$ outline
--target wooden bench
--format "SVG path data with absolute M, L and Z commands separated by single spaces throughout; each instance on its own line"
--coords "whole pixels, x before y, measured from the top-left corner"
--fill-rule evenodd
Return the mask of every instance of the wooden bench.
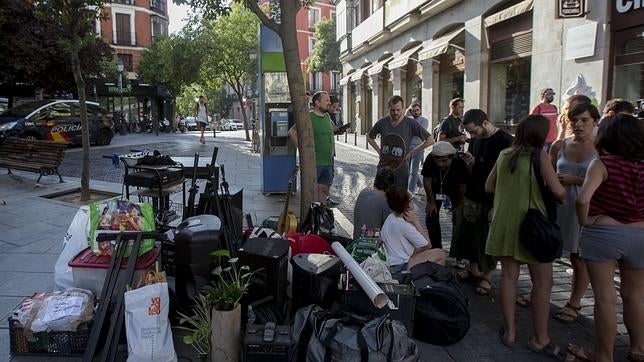
M 0 142 L 0 167 L 6 167 L 10 175 L 12 169 L 40 173 L 36 183 L 40 181 L 41 177 L 55 174 L 59 176 L 60 183 L 64 182 L 58 171 L 58 168 L 62 162 L 64 157 L 64 153 L 67 148 L 68 144 L 57 142 L 41 140 L 31 140 L 9 137 Z

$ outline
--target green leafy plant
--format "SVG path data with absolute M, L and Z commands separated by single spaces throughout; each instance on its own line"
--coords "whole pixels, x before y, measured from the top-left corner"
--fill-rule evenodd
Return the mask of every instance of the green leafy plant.
M 200 356 L 207 356 L 211 348 L 211 342 L 210 340 L 212 324 L 212 315 L 211 311 L 212 307 L 212 303 L 207 295 L 198 295 L 195 299 L 195 305 L 193 308 L 194 316 L 188 316 L 180 312 L 177 313 L 181 316 L 179 328 L 190 332 L 190 334 L 183 336 L 183 342 L 192 346 L 198 354 Z
M 248 289 L 253 274 L 250 270 L 248 266 L 237 266 L 238 258 L 230 258 L 230 254 L 228 250 L 218 250 L 209 254 L 220 258 L 224 257 L 228 259 L 228 266 L 224 268 L 220 265 L 211 272 L 218 277 L 208 289 L 207 297 L 212 304 L 213 308 L 219 311 L 230 311 L 234 309 Z

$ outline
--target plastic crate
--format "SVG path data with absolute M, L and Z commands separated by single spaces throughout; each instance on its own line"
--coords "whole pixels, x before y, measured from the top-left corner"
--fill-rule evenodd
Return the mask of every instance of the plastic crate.
M 92 291 L 95 295 L 100 296 L 110 263 L 110 256 L 96 256 L 89 247 L 79 253 L 68 264 L 72 269 L 74 287 L 86 289 Z M 158 258 L 160 251 L 158 247 L 155 247 L 147 253 L 139 256 L 136 263 L 135 272 L 132 282 L 136 285 L 144 271 L 151 267 Z M 127 269 L 128 258 L 124 258 L 121 264 L 121 269 Z M 123 277 L 125 273 L 121 273 L 118 278 Z
M 41 355 L 64 356 L 82 356 L 87 345 L 92 326 L 92 322 L 79 324 L 77 331 L 69 332 L 44 332 L 32 333 L 32 336 L 28 336 L 28 334 L 18 320 L 8 317 L 10 337 L 10 351 L 12 355 Z

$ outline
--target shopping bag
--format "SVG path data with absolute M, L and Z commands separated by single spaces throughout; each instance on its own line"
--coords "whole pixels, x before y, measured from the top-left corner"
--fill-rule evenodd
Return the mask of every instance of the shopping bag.
M 163 362 L 177 361 L 168 315 L 169 309 L 169 301 L 168 286 L 166 282 L 149 285 L 126 292 L 124 296 L 125 300 L 125 316 L 128 351 L 128 362 L 150 361 Z
M 118 233 L 124 231 L 126 232 L 155 231 L 155 224 L 152 206 L 148 203 L 135 203 L 125 200 L 111 199 L 109 200 L 94 202 L 89 205 L 89 244 L 95 254 L 100 255 L 112 255 L 114 247 L 111 241 L 96 242 L 96 236 L 100 233 Z M 145 254 L 153 248 L 155 241 L 152 239 L 144 239 L 141 244 L 139 255 Z M 128 246 L 125 252 L 126 257 L 130 255 L 132 246 Z
M 68 264 L 77 254 L 87 247 L 88 241 L 88 233 L 89 211 L 88 206 L 83 206 L 79 208 L 68 229 L 61 245 L 61 252 L 54 267 L 54 282 L 56 290 L 64 290 L 73 287 L 73 276 L 72 269 Z

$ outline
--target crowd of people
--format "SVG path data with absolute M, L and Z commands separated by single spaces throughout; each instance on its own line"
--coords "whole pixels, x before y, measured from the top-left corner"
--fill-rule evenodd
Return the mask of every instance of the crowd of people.
M 616 331 L 616 290 L 613 276 L 618 268 L 625 324 L 630 338 L 629 360 L 644 362 L 644 122 L 633 116 L 634 106 L 626 100 L 617 99 L 606 102 L 602 115 L 588 97 L 576 94 L 567 100 L 560 113 L 552 103 L 556 94 L 550 87 L 540 91 L 541 103 L 519 122 L 514 135 L 498 128 L 482 109 L 464 110 L 464 100 L 458 97 L 450 102 L 450 112 L 430 134 L 427 130 L 429 123 L 421 114 L 421 105 L 415 101 L 406 111 L 401 96 L 392 96 L 388 101 L 389 115 L 376 122 L 368 133 L 368 142 L 380 156 L 373 185 L 360 192 L 354 207 L 354 230 L 378 229 L 393 273 L 426 261 L 445 264 L 447 256 L 444 251 L 439 214 L 442 209 L 450 213 L 453 227 L 448 255 L 464 269 L 456 274 L 461 281 L 473 281 L 476 294 L 487 296 L 493 287 L 491 275 L 500 262 L 501 274 L 499 285 L 503 324 L 499 332 L 502 344 L 513 346 L 517 342 L 516 305 L 529 306 L 532 312 L 533 335 L 526 346 L 531 350 L 558 359 L 612 361 Z M 570 259 L 573 272 L 570 300 L 553 316 L 564 324 L 578 319 L 582 299 L 590 283 L 594 294 L 596 346 L 569 345 L 563 350 L 549 336 L 550 300 L 553 277 L 552 262 L 541 262 L 524 247 L 519 236 L 528 209 L 535 209 L 559 227 L 563 243 L 558 257 Z M 320 200 L 325 200 L 333 180 L 334 134 L 338 128 L 328 115 L 329 96 L 321 91 L 312 96 L 311 122 L 314 126 L 316 159 L 322 161 L 317 168 Z M 517 282 L 522 264 L 527 264 L 532 283 L 531 293 L 517 296 Z M 425 195 L 425 226 L 416 218 L 413 199 L 417 193 Z M 422 153 L 431 146 L 427 157 Z

